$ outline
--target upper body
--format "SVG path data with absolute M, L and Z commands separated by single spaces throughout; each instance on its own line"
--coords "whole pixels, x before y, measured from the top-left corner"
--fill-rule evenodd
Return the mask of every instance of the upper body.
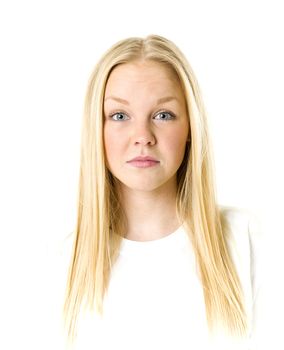
M 145 242 L 131 240 L 124 238 L 121 245 L 119 257 L 113 267 L 109 286 L 104 303 L 104 313 L 102 318 L 94 313 L 85 313 L 80 322 L 76 349 L 93 349 L 108 350 L 116 348 L 131 349 L 176 349 L 180 350 L 192 348 L 199 349 L 260 349 L 257 345 L 257 321 L 255 317 L 257 313 L 260 282 L 258 277 L 259 265 L 260 230 L 256 219 L 248 211 L 232 208 L 222 208 L 231 228 L 231 234 L 227 239 L 228 246 L 239 276 L 245 297 L 245 301 L 250 325 L 250 337 L 239 341 L 222 334 L 210 336 L 207 326 L 202 287 L 198 274 L 193 249 L 187 234 L 182 225 L 172 233 L 162 238 Z M 65 259 L 70 255 L 73 235 L 69 237 L 66 241 L 64 251 Z

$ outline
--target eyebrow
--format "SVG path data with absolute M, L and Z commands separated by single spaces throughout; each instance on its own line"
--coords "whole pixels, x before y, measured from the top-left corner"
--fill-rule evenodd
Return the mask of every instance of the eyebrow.
M 111 99 L 126 105 L 129 105 L 129 102 L 126 100 L 118 97 L 113 96 L 109 96 L 104 99 L 105 103 L 106 101 Z M 162 98 L 161 98 L 157 100 L 157 104 L 159 104 L 171 101 L 171 100 L 175 100 L 179 101 L 177 97 L 171 96 L 167 96 Z

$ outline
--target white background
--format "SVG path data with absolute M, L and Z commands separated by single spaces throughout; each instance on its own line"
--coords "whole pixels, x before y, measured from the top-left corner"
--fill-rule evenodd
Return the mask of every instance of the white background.
M 116 41 L 131 36 L 162 35 L 175 42 L 186 55 L 196 74 L 202 90 L 213 141 L 219 203 L 247 208 L 256 212 L 262 221 L 265 238 L 265 263 L 269 303 L 270 331 L 273 338 L 281 328 L 277 319 L 280 315 L 279 304 L 284 277 L 281 270 L 283 234 L 283 120 L 284 116 L 283 99 L 284 58 L 283 49 L 284 20 L 281 1 L 231 1 L 227 0 L 169 1 L 71 1 L 8 1 L 0 2 L 0 101 L 1 203 L 1 313 L 4 349 L 29 348 L 45 348 L 41 340 L 47 337 L 53 306 L 54 286 L 47 287 L 49 265 L 55 264 L 52 258 L 53 246 L 74 229 L 75 221 L 82 108 L 88 78 L 97 60 Z

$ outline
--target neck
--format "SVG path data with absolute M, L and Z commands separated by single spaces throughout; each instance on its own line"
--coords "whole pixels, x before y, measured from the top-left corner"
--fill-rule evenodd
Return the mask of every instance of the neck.
M 166 190 L 161 188 L 151 191 L 139 191 L 131 189 L 125 186 L 121 187 L 120 191 L 122 206 L 127 218 L 127 230 L 125 234 L 125 238 L 138 241 L 147 241 L 162 238 L 175 231 L 181 224 L 178 220 L 176 213 L 176 185 L 167 186 Z

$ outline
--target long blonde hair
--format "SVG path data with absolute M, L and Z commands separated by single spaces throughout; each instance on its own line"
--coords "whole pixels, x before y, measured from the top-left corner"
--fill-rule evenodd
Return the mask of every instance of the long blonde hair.
M 83 308 L 93 310 L 94 306 L 99 313 L 103 314 L 103 299 L 108 286 L 111 269 L 117 257 L 126 222 L 126 217 L 121 205 L 119 196 L 115 188 L 116 180 L 106 167 L 106 163 L 103 138 L 103 102 L 106 83 L 111 72 L 117 65 L 137 60 L 153 60 L 169 66 L 178 75 L 186 99 L 190 129 L 190 143 L 187 143 L 183 161 L 177 173 L 177 188 L 176 209 L 179 220 L 183 223 L 193 244 L 204 293 L 204 298 L 209 329 L 213 329 L 219 322 L 232 334 L 244 335 L 248 330 L 243 293 L 240 281 L 226 245 L 226 228 L 223 224 L 222 214 L 216 202 L 215 183 L 212 150 L 208 132 L 207 120 L 199 86 L 192 69 L 184 55 L 174 43 L 163 37 L 156 35 L 150 35 L 145 38 L 132 37 L 119 41 L 110 48 L 97 63 L 89 81 L 86 95 L 81 140 L 81 154 L 77 219 L 72 256 L 69 269 L 63 314 L 68 337 L 72 344 L 75 338 L 79 315 Z

